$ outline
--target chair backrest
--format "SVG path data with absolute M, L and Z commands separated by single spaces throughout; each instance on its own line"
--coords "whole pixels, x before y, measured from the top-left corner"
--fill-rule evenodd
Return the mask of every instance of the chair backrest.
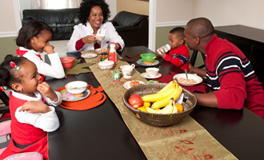
M 9 98 L 6 94 L 6 93 L 0 90 L 0 100 L 3 102 L 0 102 L 0 106 L 1 104 L 0 109 L 0 120 L 6 113 L 10 113 L 9 108 Z
M 139 24 L 143 19 L 147 19 L 149 17 L 146 15 L 142 15 L 129 12 L 125 11 L 122 11 L 120 12 L 114 17 L 115 18 L 112 20 L 116 22 L 118 26 L 134 26 Z

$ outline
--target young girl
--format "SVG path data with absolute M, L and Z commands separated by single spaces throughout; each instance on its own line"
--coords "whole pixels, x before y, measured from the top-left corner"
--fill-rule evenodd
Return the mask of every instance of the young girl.
M 65 77 L 65 73 L 59 57 L 58 53 L 55 53 L 53 49 L 54 47 L 49 44 L 49 40 L 53 37 L 53 31 L 51 27 L 45 23 L 35 19 L 33 19 L 29 21 L 20 29 L 19 34 L 16 40 L 16 43 L 19 48 L 17 51 L 17 55 L 22 56 L 20 57 L 25 57 L 31 61 L 37 66 L 38 72 L 42 75 L 42 79 L 44 79 L 44 76 L 48 76 L 60 79 Z M 50 65 L 46 63 L 42 60 L 40 55 L 44 50 L 47 54 L 49 58 L 51 65 Z
M 41 82 L 41 77 L 37 71 L 36 65 L 32 62 L 23 57 L 7 57 L 5 61 L 0 65 L 0 88 L 2 89 L 11 88 L 9 104 L 11 117 L 11 134 L 12 136 L 9 145 L 0 156 L 0 159 L 3 159 L 13 154 L 25 152 L 38 152 L 42 154 L 46 160 L 48 159 L 48 155 L 47 132 L 51 132 L 56 130 L 59 126 L 59 121 L 53 106 L 58 106 L 61 102 L 61 96 L 59 92 L 54 92 L 49 85 L 45 82 Z

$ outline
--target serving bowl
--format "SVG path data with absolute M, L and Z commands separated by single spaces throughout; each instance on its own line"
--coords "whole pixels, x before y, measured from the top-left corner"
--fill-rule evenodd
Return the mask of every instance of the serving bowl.
M 109 70 L 113 68 L 114 64 L 114 62 L 112 61 L 104 60 L 106 61 L 102 61 L 98 63 L 99 67 L 103 70 Z
M 173 125 L 179 122 L 189 115 L 194 109 L 197 103 L 197 100 L 194 94 L 183 88 L 184 98 L 182 104 L 184 108 L 185 109 L 181 112 L 170 114 L 160 114 L 145 112 L 141 111 L 130 106 L 128 100 L 131 95 L 137 94 L 141 96 L 141 97 L 145 95 L 155 93 L 162 89 L 165 85 L 168 85 L 165 83 L 148 83 L 146 84 L 142 84 L 131 88 L 126 91 L 123 97 L 123 102 L 127 108 L 131 111 L 136 118 L 149 125 L 154 126 L 163 127 Z
M 66 90 L 71 93 L 74 94 L 78 94 L 83 92 L 87 89 L 87 85 L 88 85 L 86 82 L 82 81 L 73 81 L 71 82 L 70 82 L 65 85 Z
M 156 55 L 152 53 L 144 53 L 139 55 L 141 56 L 141 57 L 144 62 L 153 62 L 156 57 Z
M 74 64 L 74 59 L 76 58 L 70 57 L 61 57 L 60 59 L 64 69 L 68 69 L 72 67 Z

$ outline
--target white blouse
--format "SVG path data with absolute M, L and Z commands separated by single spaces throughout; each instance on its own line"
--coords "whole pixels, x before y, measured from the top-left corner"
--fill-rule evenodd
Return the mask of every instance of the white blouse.
M 58 98 L 58 100 L 59 101 L 55 102 L 46 97 L 42 95 L 38 92 L 35 92 L 36 97 L 30 97 L 26 95 L 18 93 L 19 92 L 12 91 L 12 95 L 17 98 L 29 101 L 35 101 L 42 102 L 43 104 L 42 98 L 44 99 L 46 104 L 50 105 L 51 111 L 48 112 L 43 114 L 44 113 L 30 113 L 26 111 L 23 111 L 19 112 L 19 111 L 22 107 L 23 106 L 18 107 L 15 113 L 15 116 L 20 123 L 24 123 L 33 125 L 34 127 L 39 128 L 47 132 L 51 132 L 54 131 L 59 128 L 60 123 L 54 108 L 53 106 L 55 106 L 59 105 L 62 101 L 62 97 L 60 93 L 56 91 L 55 92 Z
M 39 58 L 37 55 L 40 55 L 40 53 L 35 51 L 36 50 L 30 50 L 23 47 L 19 47 L 20 51 L 21 50 L 29 51 L 22 56 L 26 58 L 35 64 L 38 70 L 38 73 L 42 74 L 42 75 L 51 77 L 55 78 L 60 79 L 65 77 L 65 73 L 59 57 L 58 53 L 47 54 L 50 61 L 50 65 Z
M 101 46 L 101 48 L 108 48 L 109 45 L 110 47 L 110 43 L 113 42 L 120 44 L 120 45 L 123 51 L 124 45 L 125 45 L 123 39 L 119 35 L 111 22 L 107 22 L 102 24 L 97 33 L 104 34 L 105 36 L 105 38 L 101 41 L 99 43 Z M 75 47 L 76 42 L 82 38 L 87 36 L 89 35 L 93 35 L 94 32 L 90 24 L 90 22 L 88 22 L 87 21 L 86 26 L 82 24 L 81 23 L 75 26 L 74 25 L 74 30 L 72 35 L 68 43 L 66 48 L 67 52 L 70 52 L 77 51 Z M 81 50 L 94 50 L 94 43 L 88 44 L 86 43 L 82 48 Z

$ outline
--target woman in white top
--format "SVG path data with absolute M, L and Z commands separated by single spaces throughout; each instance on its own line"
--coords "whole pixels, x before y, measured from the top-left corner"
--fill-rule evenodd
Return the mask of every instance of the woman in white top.
M 51 39 L 53 35 L 53 31 L 51 27 L 45 23 L 35 19 L 33 19 L 29 21 L 20 29 L 19 34 L 16 40 L 16 44 L 20 47 L 17 50 L 17 56 L 25 57 L 31 61 L 35 64 L 38 70 L 38 73 L 42 75 L 42 79 L 44 79 L 44 76 L 47 76 L 59 79 L 65 77 L 65 73 L 58 54 L 54 52 L 54 47 L 49 44 L 49 40 Z M 44 50 L 47 54 L 50 61 L 50 64 L 46 63 L 42 60 L 40 55 Z
M 124 47 L 124 43 L 123 39 L 119 36 L 111 22 L 105 22 L 108 20 L 109 16 L 110 13 L 108 4 L 103 0 L 86 0 L 81 3 L 79 13 L 79 19 L 81 23 L 75 26 L 74 29 L 73 33 L 68 43 L 66 48 L 67 52 L 70 52 L 84 50 L 93 50 L 99 48 L 108 48 L 111 42 L 115 42 L 115 49 L 118 51 L 122 51 Z M 95 34 L 101 34 L 105 35 L 105 38 L 101 41 L 97 40 Z

